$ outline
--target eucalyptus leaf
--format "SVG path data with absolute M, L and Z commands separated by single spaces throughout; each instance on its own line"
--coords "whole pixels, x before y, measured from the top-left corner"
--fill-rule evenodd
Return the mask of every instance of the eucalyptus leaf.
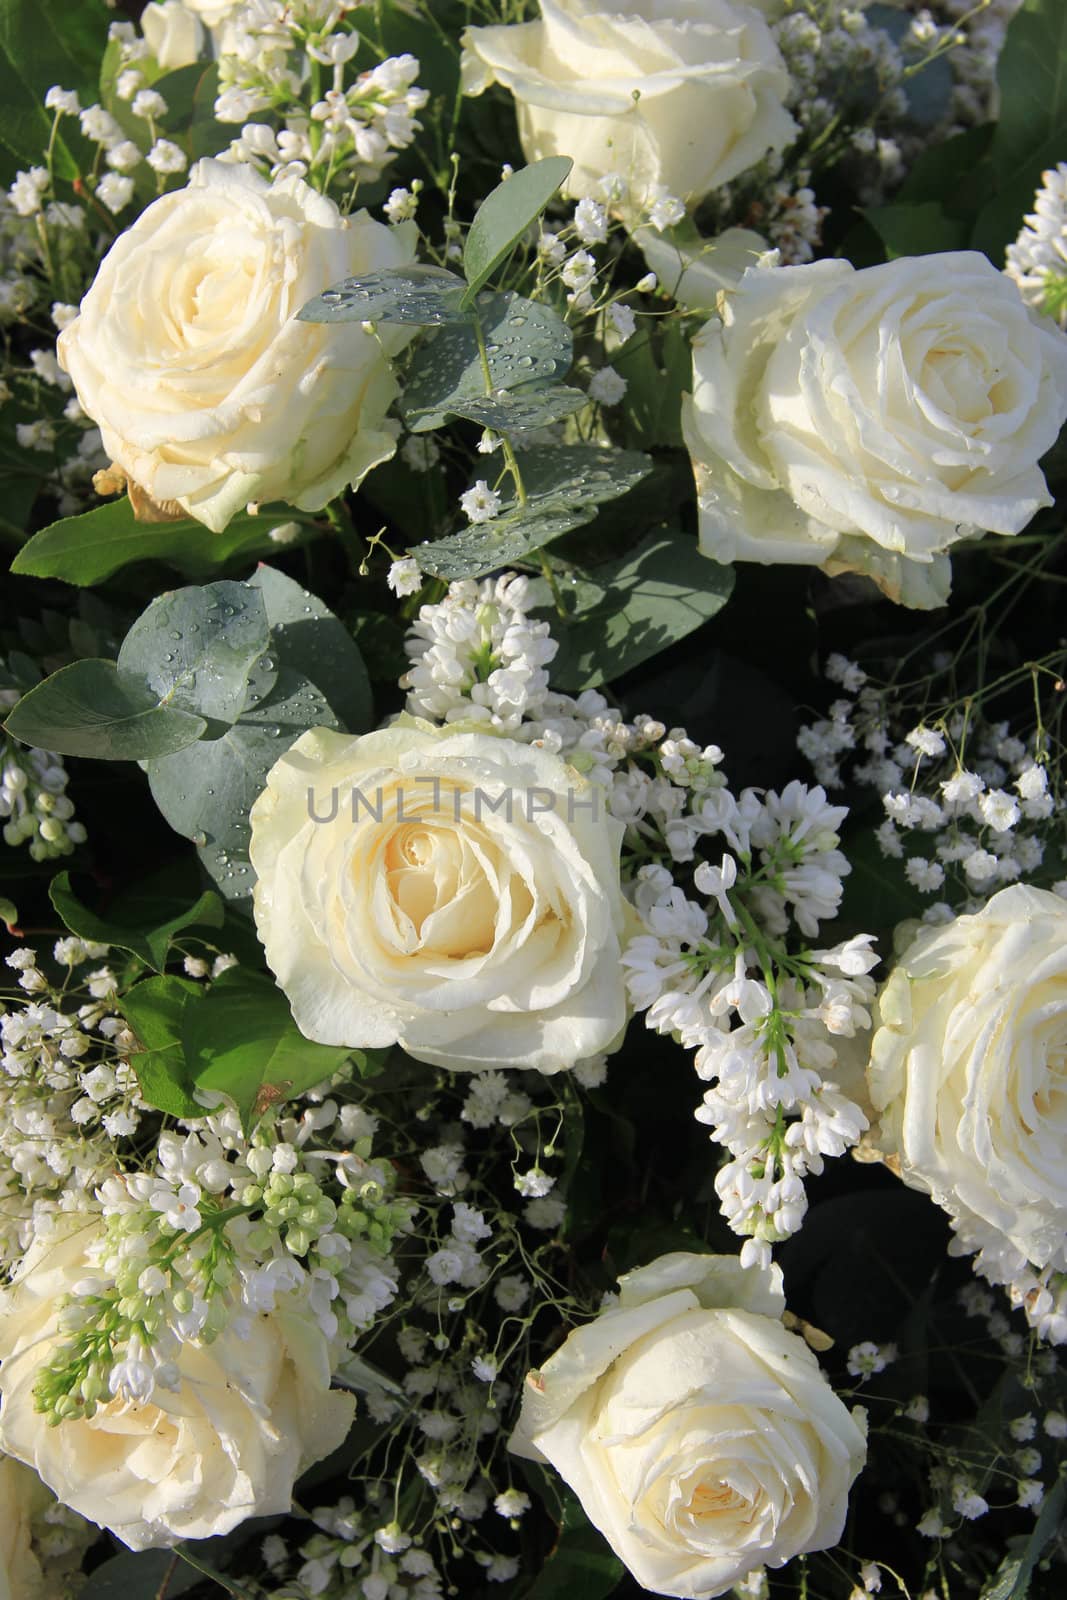
M 255 880 L 248 862 L 251 806 L 264 788 L 268 772 L 303 730 L 312 726 L 336 727 L 339 722 L 319 688 L 288 666 L 280 666 L 272 693 L 249 709 L 218 739 L 200 741 L 195 760 L 169 758 L 149 763 L 147 770 L 152 796 L 170 826 L 199 846 L 202 860 L 228 900 L 249 896 Z
M 29 745 L 65 755 L 110 760 L 149 760 L 182 750 L 199 740 L 207 725 L 203 717 L 166 704 L 137 678 L 121 671 L 114 662 L 94 659 L 75 662 L 42 681 L 18 702 L 3 725 L 13 737 Z
M 595 447 L 539 447 L 520 453 L 519 461 L 527 496 L 524 504 L 510 499 L 491 522 L 472 525 L 457 534 L 416 546 L 410 552 L 421 570 L 449 581 L 478 576 L 529 557 L 533 552 L 559 536 L 592 520 L 599 504 L 624 494 L 651 470 L 651 458 L 637 452 L 601 450 Z
M 205 586 L 194 586 L 158 595 L 132 626 L 120 648 L 118 668 L 142 679 L 161 702 L 197 713 L 210 720 L 235 721 L 246 703 L 250 674 L 271 640 L 263 595 L 242 583 L 223 581 Z
M 463 304 L 469 307 L 477 294 L 528 228 L 541 214 L 552 197 L 566 179 L 573 165 L 571 157 L 553 156 L 536 162 L 510 175 L 485 198 L 474 217 L 464 245 L 463 267 L 469 285 Z
M 508 291 L 483 297 L 477 310 L 484 337 L 488 382 L 474 325 L 469 321 L 444 327 L 423 341 L 411 361 L 400 411 L 411 432 L 422 432 L 443 426 L 449 415 L 463 414 L 457 402 L 499 400 L 501 391 L 530 391 L 557 382 L 568 374 L 573 360 L 573 338 L 569 328 L 552 308 Z
M 507 433 L 551 425 L 574 413 L 587 403 L 588 397 L 583 391 L 564 385 L 557 385 L 532 393 L 501 390 L 489 396 L 460 400 L 454 404 L 453 411 L 458 416 L 499 432 Z
M 341 725 L 350 733 L 364 732 L 374 724 L 373 698 L 368 673 L 358 646 L 343 624 L 314 594 L 272 567 L 261 565 L 247 583 L 262 594 L 270 631 L 271 648 L 282 663 L 306 677 L 313 684 L 328 686 L 327 699 Z
M 297 314 L 297 320 L 322 323 L 364 321 L 432 326 L 466 320 L 466 312 L 461 306 L 465 289 L 463 280 L 447 270 L 429 265 L 413 264 L 343 280 L 307 302 Z
M 209 577 L 233 559 L 263 555 L 278 548 L 270 532 L 291 519 L 292 513 L 284 506 L 275 513 L 237 514 L 220 534 L 191 519 L 162 523 L 139 523 L 128 498 L 122 497 L 84 513 L 56 521 L 32 536 L 15 555 L 10 571 L 19 575 L 57 578 L 79 586 L 92 586 L 137 561 L 162 561 L 189 578 Z M 315 531 L 299 524 L 303 538 Z
M 539 579 L 533 590 L 539 605 L 550 619 L 560 649 L 552 665 L 553 684 L 576 693 L 619 677 L 693 632 L 725 605 L 734 587 L 734 569 L 712 562 L 700 552 L 694 539 L 676 531 L 654 532 L 626 556 L 578 574 L 560 573 L 558 585 L 565 606 L 574 590 L 585 606 L 570 622 L 549 611 L 554 601 L 546 582 Z
M 982 1590 L 980 1600 L 1027 1600 L 1031 1593 L 1030 1582 L 1034 1569 L 1047 1547 L 1062 1529 L 1064 1512 L 1067 1507 L 1067 1480 L 1062 1469 L 1060 1475 L 1050 1492 L 1046 1493 L 1038 1516 L 1030 1535 L 1020 1542 L 1022 1547 L 1005 1557 L 997 1572 Z
M 212 891 L 206 891 L 186 910 L 157 925 L 132 925 L 99 916 L 81 903 L 72 890 L 69 873 L 64 871 L 54 878 L 49 887 L 49 897 L 54 908 L 70 932 L 86 940 L 103 943 L 126 950 L 157 971 L 163 972 L 174 936 L 194 926 L 220 928 L 224 920 L 224 908 L 219 896 Z

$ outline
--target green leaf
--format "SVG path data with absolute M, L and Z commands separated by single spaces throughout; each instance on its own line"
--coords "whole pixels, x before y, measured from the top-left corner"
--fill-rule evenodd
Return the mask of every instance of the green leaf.
M 863 214 L 882 240 L 889 258 L 920 255 L 966 248 L 970 236 L 967 220 L 947 215 L 940 202 L 931 200 L 916 204 L 892 204 L 867 209 Z
M 167 976 L 146 979 L 130 988 L 118 1003 L 141 1048 L 133 1053 L 131 1060 L 143 1096 L 148 1103 L 166 1114 L 176 1116 L 202 1116 L 204 1108 L 193 1098 L 186 1080 L 182 1035 L 183 1018 L 186 1008 L 199 1000 L 203 989 L 189 979 Z
M 552 308 L 509 292 L 484 296 L 477 310 L 485 342 L 490 395 L 475 328 L 469 321 L 446 327 L 422 341 L 411 362 L 400 411 L 412 432 L 423 432 L 443 426 L 449 415 L 469 415 L 457 402 L 501 400 L 501 392 L 523 391 L 555 383 L 569 372 L 573 358 L 573 338 L 569 328 Z
M 550 621 L 560 649 L 551 667 L 552 683 L 575 693 L 614 680 L 694 631 L 726 605 L 734 586 L 734 569 L 710 561 L 701 554 L 694 539 L 674 530 L 650 533 L 637 549 L 618 559 L 596 566 L 569 583 L 570 574 L 560 573 L 559 585 L 565 605 L 575 589 L 584 582 L 586 604 L 569 622 L 548 610 L 553 600 L 543 579 L 534 586 L 539 605 Z
M 107 39 L 108 12 L 102 0 L 82 0 L 82 4 L 41 5 L 34 0 L 0 0 L 0 141 L 4 159 L 0 160 L 0 182 L 7 186 L 18 169 L 42 164 L 53 124 L 53 114 L 44 108 L 43 97 L 52 84 L 78 90 L 85 106 L 95 100 L 98 64 Z M 53 154 L 57 175 L 70 180 L 78 171 L 65 136 L 78 125 L 65 117 Z
M 564 385 L 556 385 L 533 393 L 498 392 L 490 396 L 460 400 L 452 406 L 455 415 L 497 431 L 509 433 L 520 430 L 551 425 L 574 413 L 587 403 L 588 397 L 583 391 Z
M 1030 1580 L 1034 1569 L 1046 1548 L 1061 1530 L 1067 1499 L 1067 1480 L 1061 1472 L 1056 1484 L 1043 1500 L 1039 1514 L 1029 1537 L 1022 1542 L 1022 1548 L 1006 1557 L 997 1572 L 981 1591 L 980 1600 L 1028 1600 L 1030 1593 Z
M 119 947 L 131 953 L 158 972 L 164 969 L 172 940 L 179 933 L 193 926 L 221 927 L 224 920 L 224 906 L 218 895 L 207 890 L 186 910 L 158 925 L 133 926 L 101 917 L 84 906 L 72 892 L 69 872 L 63 871 L 53 879 L 48 891 L 51 903 L 70 932 L 84 939 Z
M 163 561 L 188 578 L 208 577 L 230 561 L 277 551 L 277 544 L 269 538 L 271 530 L 291 519 L 291 510 L 282 506 L 275 515 L 238 513 L 222 533 L 215 534 L 194 519 L 158 524 L 139 523 L 126 496 L 80 515 L 61 519 L 38 532 L 17 552 L 10 569 L 17 575 L 58 578 L 81 587 L 97 584 L 136 561 Z M 309 530 L 301 529 L 305 541 Z
M 250 808 L 265 786 L 267 774 L 300 733 L 310 726 L 337 727 L 337 718 L 321 693 L 308 679 L 283 665 L 271 694 L 244 712 L 240 719 L 218 739 L 200 741 L 195 759 L 166 757 L 148 764 L 150 790 L 164 817 L 174 829 L 198 845 L 202 861 L 228 900 L 250 896 L 255 880 L 248 858 Z
M 527 495 L 525 503 L 509 500 L 491 522 L 471 526 L 444 539 L 418 545 L 409 551 L 423 571 L 450 581 L 466 577 L 475 577 L 529 557 L 537 549 L 563 534 L 592 520 L 600 503 L 623 495 L 651 471 L 651 459 L 637 452 L 601 450 L 593 446 L 562 447 L 538 447 L 521 453 L 519 460 Z
M 286 999 L 270 980 L 239 967 L 227 970 L 182 1013 L 182 1041 L 186 1085 L 223 1092 L 234 1099 L 247 1129 L 274 1100 L 301 1093 L 335 1073 L 352 1054 L 347 1048 L 321 1045 L 305 1039 L 293 1021 Z
M 1067 9 L 1062 0 L 1026 0 L 1009 24 L 997 64 L 1000 110 L 990 149 L 990 159 L 997 190 L 979 215 L 974 237 L 975 246 L 987 251 L 997 266 L 1002 265 L 1005 246 L 1015 238 L 1025 214 L 1032 210 L 1034 193 L 1046 168 L 1055 166 L 1067 152 Z
M 148 760 L 182 750 L 199 739 L 207 727 L 203 717 L 166 705 L 137 679 L 121 672 L 113 661 L 84 659 L 61 669 L 25 695 L 11 711 L 4 726 L 13 737 L 31 746 L 66 755 L 109 760 Z
M 157 1600 L 162 1593 L 169 1600 L 187 1592 L 202 1580 L 200 1574 L 184 1562 L 179 1554 L 169 1549 L 154 1549 L 141 1552 L 118 1555 L 96 1567 L 78 1592 L 80 1600 Z
M 0 919 L 9 935 L 18 935 L 18 911 L 14 901 L 6 897 L 0 897 Z
M 627 428 L 626 443 L 636 448 L 646 449 L 659 445 L 681 448 L 683 444 L 681 425 L 681 397 L 692 387 L 692 353 L 684 322 L 678 318 L 666 318 L 659 327 L 646 327 L 635 333 L 612 359 L 612 364 L 628 386 L 620 409 Z
M 523 1600 L 574 1600 L 580 1594 L 583 1600 L 605 1600 L 617 1586 L 624 1575 L 625 1569 L 598 1531 L 590 1524 L 576 1497 L 565 1489 L 561 1492 L 562 1516 L 558 1541 L 532 1586 L 524 1592 Z
M 271 641 L 264 598 L 244 583 L 222 581 L 206 586 L 192 586 L 159 595 L 133 624 L 120 649 L 117 668 L 143 681 L 160 701 L 212 720 L 235 722 L 247 702 L 251 672 Z
M 347 279 L 327 289 L 304 305 L 297 314 L 297 320 L 326 323 L 330 322 L 367 321 L 431 326 L 466 320 L 466 313 L 461 307 L 465 285 L 457 275 L 430 265 L 415 264 Z
M 474 217 L 464 245 L 463 266 L 469 286 L 462 302 L 465 308 L 472 305 L 475 297 L 529 226 L 539 217 L 552 197 L 568 176 L 573 164 L 570 157 L 554 156 L 534 163 L 514 173 L 502 182 L 485 198 Z
M 327 686 L 327 698 L 341 725 L 349 732 L 360 733 L 372 727 L 374 720 L 373 696 L 368 675 L 359 647 L 342 623 L 315 595 L 272 567 L 261 565 L 247 584 L 262 593 L 270 632 L 270 643 L 281 661 L 316 685 Z

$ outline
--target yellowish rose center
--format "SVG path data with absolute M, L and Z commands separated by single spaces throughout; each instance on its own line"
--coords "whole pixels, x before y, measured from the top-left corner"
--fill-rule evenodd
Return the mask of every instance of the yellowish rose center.
M 502 881 L 507 880 L 512 924 L 529 912 L 531 901 L 527 887 L 509 874 L 506 861 L 501 861 L 483 838 L 479 848 L 454 827 L 419 821 L 395 827 L 382 855 L 387 887 L 396 923 L 404 936 L 408 951 L 461 959 L 490 952 L 497 937 Z
M 723 1480 L 701 1481 L 692 1495 L 686 1509 L 693 1518 L 705 1520 L 714 1518 L 728 1512 L 738 1511 L 747 1507 L 749 1503 L 733 1486 Z
M 1000 409 L 996 372 L 981 352 L 968 344 L 947 342 L 930 351 L 923 365 L 922 382 L 925 389 L 943 409 L 962 423 L 978 424 Z

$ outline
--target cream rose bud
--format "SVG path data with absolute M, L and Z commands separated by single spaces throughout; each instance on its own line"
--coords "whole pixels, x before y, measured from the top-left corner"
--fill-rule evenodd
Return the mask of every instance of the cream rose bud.
M 790 81 L 766 21 L 756 7 L 737 0 L 663 0 L 638 6 L 633 0 L 540 0 L 541 19 L 516 25 L 469 28 L 464 35 L 463 81 L 467 93 L 477 94 L 495 80 L 514 94 L 520 137 L 527 161 L 563 154 L 575 160 L 564 191 L 574 197 L 602 197 L 600 182 L 610 174 L 625 179 L 633 206 L 650 199 L 658 186 L 682 200 L 695 201 L 792 141 L 798 129 L 783 105 Z
M 177 1394 L 158 1390 L 149 1404 L 118 1398 L 101 1405 L 91 1419 L 62 1421 L 53 1427 L 35 1407 L 33 1388 L 40 1371 L 62 1340 L 58 1322 L 65 1297 L 93 1268 L 86 1250 L 100 1235 L 96 1219 L 65 1217 L 59 1233 L 31 1245 L 0 1312 L 0 1449 L 28 1464 L 64 1503 L 137 1550 L 221 1535 L 249 1517 L 289 1512 L 296 1476 L 342 1443 L 355 1412 L 353 1397 L 330 1389 L 329 1349 L 316 1323 L 298 1309 L 257 1315 L 241 1333 L 233 1326 L 208 1345 L 183 1344 L 176 1359 L 182 1382 Z
M 573 1332 L 538 1372 L 529 1373 L 510 1449 L 528 1459 L 552 1463 L 575 1492 L 588 1516 L 640 1584 L 656 1594 L 695 1600 L 721 1595 L 756 1567 L 782 1565 L 796 1555 L 834 1545 L 843 1533 L 849 1487 L 866 1460 L 864 1413 L 851 1414 L 833 1392 L 805 1343 L 781 1325 L 785 1307 L 779 1268 L 741 1268 L 736 1258 L 676 1252 L 621 1278 L 618 1305 Z
M 868 1074 L 871 1099 L 881 1119 L 872 1137 L 882 1152 L 898 1158 L 904 1182 L 931 1195 L 950 1214 L 966 1248 L 982 1247 L 996 1281 L 1009 1281 L 1029 1262 L 1067 1272 L 1067 1076 L 1067 903 L 1053 893 L 1015 884 L 996 893 L 979 912 L 921 932 L 899 960 L 882 991 Z
M 620 953 L 628 911 L 619 885 L 622 826 L 608 814 L 605 793 L 553 755 L 503 737 L 401 719 L 389 728 L 358 737 L 312 728 L 276 763 L 251 811 L 255 919 L 268 961 L 304 1035 L 319 1042 L 364 1047 L 400 1045 L 418 1059 L 458 1070 L 527 1066 L 551 1074 L 612 1046 L 627 1018 Z
M 199 57 L 205 38 L 204 27 L 193 9 L 182 0 L 151 0 L 142 13 L 140 21 L 142 32 L 151 52 L 161 68 L 168 72 L 194 63 Z
M 398 390 L 388 357 L 406 343 L 411 330 L 384 327 L 372 335 L 357 324 L 315 324 L 294 320 L 305 302 L 342 278 L 407 263 L 413 258 L 413 232 L 380 225 L 362 211 L 345 220 L 332 202 L 295 177 L 271 184 L 247 166 L 206 159 L 195 166 L 187 187 L 157 199 L 112 245 L 76 317 L 59 338 L 59 361 L 73 379 L 80 404 L 100 427 L 104 448 L 130 479 L 157 502 L 174 502 L 216 532 L 250 501 L 284 501 L 314 511 L 395 451 L 395 430 L 383 419 Z
M 1012 283 L 976 252 L 899 259 L 859 271 L 843 260 L 782 268 L 766 265 L 751 267 L 693 343 L 693 394 L 683 402 L 683 427 L 698 483 L 701 547 L 715 559 L 814 564 L 829 573 L 865 571 L 893 598 L 921 608 L 944 603 L 949 589 L 948 548 L 976 531 L 1017 534 L 1050 499 L 1038 461 L 1055 441 L 1067 414 L 1067 343 L 1057 329 L 1028 312 Z

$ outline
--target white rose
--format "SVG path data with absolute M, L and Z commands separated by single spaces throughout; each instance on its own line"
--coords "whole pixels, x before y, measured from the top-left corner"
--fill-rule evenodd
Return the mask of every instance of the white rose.
M 798 130 L 782 104 L 790 81 L 765 19 L 755 7 L 737 0 L 663 0 L 643 16 L 630 0 L 541 0 L 541 20 L 516 25 L 470 28 L 464 35 L 464 88 L 477 94 L 495 80 L 515 96 L 522 147 L 528 161 L 561 154 L 575 159 L 565 190 L 571 197 L 600 196 L 599 181 L 612 174 L 627 180 L 633 204 L 649 198 L 657 185 L 682 200 L 695 201 L 790 142 Z
M 193 9 L 182 0 L 151 0 L 142 13 L 140 21 L 143 35 L 160 67 L 169 72 L 194 63 L 199 57 L 204 41 L 204 29 Z
M 920 607 L 944 603 L 949 581 L 948 547 L 980 530 L 1014 535 L 1050 500 L 1038 461 L 1054 442 L 1067 413 L 1067 344 L 1057 330 L 1028 313 L 1012 283 L 976 252 L 899 259 L 858 272 L 842 260 L 804 266 L 751 268 L 694 342 L 693 395 L 684 402 L 683 425 L 698 484 L 701 547 L 716 559 L 813 564 L 829 572 L 865 571 L 892 597 Z
M 295 177 L 271 185 L 247 166 L 206 159 L 197 164 L 185 189 L 160 197 L 111 246 L 75 320 L 60 334 L 59 359 L 74 381 L 80 405 L 100 427 L 105 449 L 133 482 L 158 502 L 173 502 L 217 532 L 249 501 L 283 500 L 314 511 L 395 451 L 395 432 L 383 419 L 398 389 L 387 357 L 406 342 L 411 330 L 382 327 L 375 337 L 355 323 L 317 324 L 294 320 L 301 307 L 324 288 L 349 276 L 404 264 L 413 258 L 413 234 L 376 223 L 363 211 L 346 220 L 332 202 Z
M 372 1048 L 399 1043 L 416 1058 L 455 1069 L 524 1066 L 554 1073 L 611 1046 L 627 1020 L 620 957 L 627 909 L 619 886 L 622 826 L 606 813 L 606 794 L 551 754 L 502 737 L 402 720 L 389 728 L 357 738 L 316 728 L 305 733 L 275 765 L 251 813 L 256 923 L 267 959 L 305 1037 L 322 1042 Z
M 724 1594 L 747 1573 L 838 1542 L 844 1526 L 849 1488 L 863 1464 L 866 1451 L 862 1412 L 852 1415 L 833 1392 L 806 1344 L 782 1326 L 784 1303 L 779 1269 L 741 1268 L 736 1258 L 679 1253 L 668 1255 L 620 1279 L 619 1305 L 571 1332 L 562 1347 L 526 1382 L 519 1421 L 509 1445 L 516 1454 L 553 1465 L 576 1493 L 587 1515 L 640 1584 L 655 1593 L 697 1600 Z
M 881 1118 L 872 1138 L 883 1152 L 898 1159 L 904 1182 L 925 1192 L 950 1213 L 967 1248 L 985 1247 L 1000 1282 L 1014 1276 L 1026 1262 L 1067 1271 L 1067 1077 L 1067 904 L 1054 893 L 1015 884 L 996 893 L 979 913 L 921 932 L 899 960 L 879 997 L 879 1025 L 873 1039 L 868 1079 L 872 1101 Z
M 351 1396 L 331 1390 L 328 1346 L 316 1324 L 295 1311 L 257 1315 L 242 1333 L 231 1327 L 208 1345 L 183 1344 L 177 1361 L 182 1381 L 178 1393 L 158 1391 L 150 1404 L 116 1398 L 99 1407 L 92 1419 L 66 1420 L 52 1427 L 35 1407 L 33 1390 L 39 1371 L 62 1340 L 58 1326 L 62 1299 L 91 1268 L 86 1248 L 100 1235 L 97 1221 L 71 1218 L 57 1235 L 31 1245 L 0 1313 L 0 1449 L 33 1467 L 61 1501 L 137 1550 L 225 1533 L 248 1517 L 289 1512 L 294 1480 L 304 1468 L 342 1444 L 355 1410 Z

